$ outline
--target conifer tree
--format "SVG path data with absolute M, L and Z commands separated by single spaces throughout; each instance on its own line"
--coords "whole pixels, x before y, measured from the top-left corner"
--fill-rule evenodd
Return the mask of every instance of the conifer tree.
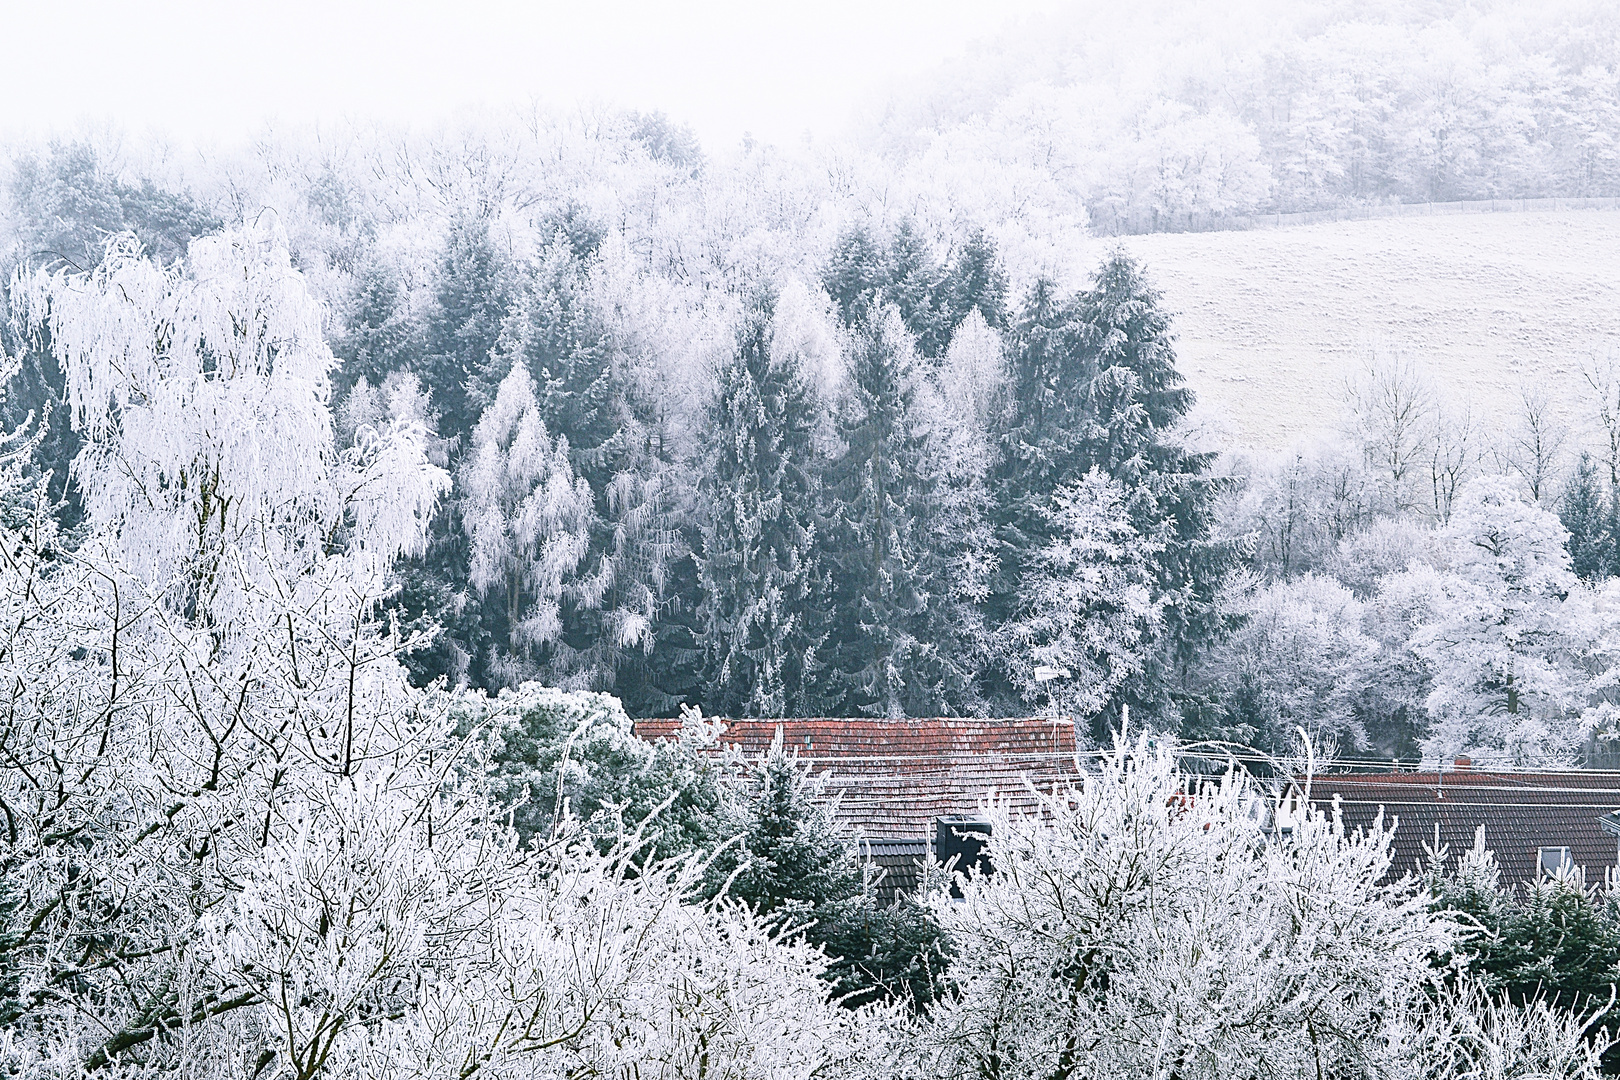
M 992 522 L 994 500 L 989 483 L 995 461 L 994 421 L 1005 404 L 1005 368 L 1001 338 L 974 309 L 956 330 L 946 354 L 918 385 L 916 413 L 926 436 L 922 469 L 928 498 L 919 508 L 919 568 L 928 590 L 928 605 L 920 616 L 919 638 L 929 646 L 944 701 L 944 713 L 975 716 L 988 710 L 977 673 L 993 666 L 994 647 L 984 609 L 998 566 Z
M 999 330 L 1007 325 L 1007 279 L 998 257 L 994 242 L 981 228 L 970 233 L 951 265 L 948 277 L 949 305 L 953 327 L 957 326 L 976 310 L 989 326 Z
M 374 260 L 361 267 L 348 316 L 334 335 L 332 347 L 341 364 L 334 376 L 334 390 L 346 394 L 359 380 L 364 379 L 374 386 L 379 385 L 394 371 L 415 369 L 420 366 L 423 346 L 422 328 L 407 308 L 397 276 L 390 268 Z
M 691 667 L 674 656 L 652 660 L 660 641 L 681 651 L 692 604 L 671 604 L 671 574 L 688 549 L 689 484 L 670 452 L 662 418 L 636 394 L 596 297 L 593 275 L 604 231 L 578 208 L 567 208 L 547 222 L 552 233 L 503 332 L 500 347 L 473 379 L 472 396 L 485 396 L 484 387 L 504 369 L 522 369 L 537 380 L 538 409 L 545 428 L 568 441 L 570 466 L 589 492 L 592 508 L 588 537 L 577 577 L 561 597 L 559 632 L 550 644 L 547 674 L 557 684 L 615 691 L 637 715 L 675 711 Z
M 995 480 L 998 572 L 987 606 L 993 625 L 1007 625 L 1025 602 L 1025 583 L 1037 580 L 1032 561 L 1054 541 L 1051 493 L 1074 486 L 1091 468 L 1099 468 L 1123 490 L 1123 511 L 1139 536 L 1156 549 L 1151 562 L 1155 602 L 1163 602 L 1162 640 L 1095 721 L 1100 734 L 1120 703 L 1127 702 L 1150 715 L 1168 712 L 1175 668 L 1218 631 L 1214 593 L 1230 561 L 1229 548 L 1208 543 L 1217 484 L 1208 476 L 1212 456 L 1188 449 L 1173 431 L 1193 401 L 1175 367 L 1168 314 L 1138 265 L 1122 252 L 1104 261 L 1091 288 L 1065 301 L 1050 281 L 1037 281 L 1012 327 L 1009 372 L 1010 405 L 999 434 L 1002 453 Z M 1003 708 L 1011 705 L 1008 685 L 1001 684 Z
M 931 496 L 925 471 L 926 433 L 920 430 L 916 413 L 917 357 L 898 310 L 889 307 L 850 337 L 847 403 L 837 418 L 843 451 L 832 467 L 827 491 L 828 553 L 834 567 L 834 605 L 840 614 L 829 653 L 844 691 L 842 710 L 892 717 L 937 714 L 943 704 L 938 679 L 938 661 L 933 644 L 918 637 L 921 618 L 930 601 L 929 583 L 923 578 L 925 532 L 921 521 Z
M 1176 367 L 1170 321 L 1159 294 L 1136 262 L 1120 250 L 1106 258 L 1091 289 L 1080 295 L 1078 311 L 1096 374 L 1090 388 L 1091 434 L 1088 457 L 1127 490 L 1126 508 L 1137 531 L 1160 548 L 1154 560 L 1155 593 L 1163 599 L 1163 647 L 1150 657 L 1139 680 L 1125 694 L 1139 712 L 1166 712 L 1175 672 L 1221 632 L 1215 592 L 1234 559 L 1230 545 L 1209 543 L 1219 482 L 1209 475 L 1215 454 L 1190 450 L 1173 430 L 1193 405 L 1193 396 Z
M 906 897 L 887 907 L 879 904 L 872 888 L 874 883 L 859 859 L 859 840 L 836 822 L 816 776 L 783 750 L 780 734 L 749 787 L 732 793 L 730 804 L 722 814 L 722 831 L 739 839 L 736 845 L 723 849 L 710 869 L 710 890 L 729 879 L 728 894 L 781 925 L 796 927 L 810 942 L 825 949 L 831 961 L 826 976 L 833 983 L 846 1007 L 854 1008 L 880 998 L 897 999 L 915 1007 L 927 1006 L 937 994 L 948 957 L 937 923 L 919 903 Z
M 514 367 L 499 387 L 495 398 L 474 428 L 461 473 L 462 521 L 470 546 L 469 582 L 479 594 L 494 599 L 489 614 L 503 632 L 505 648 L 489 659 L 489 669 L 513 684 L 535 671 L 532 660 L 554 652 L 563 632 L 563 601 L 586 557 L 594 510 L 589 488 L 571 469 L 566 438 L 551 439 L 541 418 L 532 380 L 524 367 Z
M 864 319 L 879 302 L 880 295 L 889 282 L 889 269 L 884 252 L 865 227 L 856 227 L 843 235 L 836 244 L 820 282 L 833 301 L 844 324 L 851 327 Z
M 466 215 L 452 221 L 438 270 L 437 308 L 428 324 L 427 353 L 422 362 L 422 379 L 433 394 L 441 435 L 453 441 L 463 438 L 476 421 L 484 403 L 470 393 L 475 374 L 485 369 L 515 299 L 511 268 L 495 244 L 488 218 Z
M 1036 280 L 1011 328 L 1008 356 L 1008 409 L 997 428 L 999 456 L 991 482 L 996 501 L 993 513 L 998 570 L 987 605 L 993 625 L 1012 619 L 1018 605 L 1018 590 L 1031 556 L 1049 540 L 1047 501 L 1052 490 L 1078 479 L 1092 463 L 1086 453 L 1090 422 L 1085 408 L 1094 369 L 1081 345 L 1081 331 L 1071 302 L 1063 301 L 1051 279 Z
M 705 507 L 697 565 L 702 596 L 698 613 L 707 713 L 731 716 L 817 715 L 823 710 L 821 653 L 827 590 L 817 547 L 817 467 L 813 436 L 821 407 L 804 372 L 787 356 L 772 355 L 772 316 L 776 298 L 767 295 L 750 302 L 707 415 L 703 443 L 707 448 L 702 482 Z
M 1605 497 L 1597 463 L 1587 454 L 1583 453 L 1565 488 L 1559 511 L 1561 521 L 1570 534 L 1568 547 L 1572 570 L 1584 580 L 1597 581 L 1613 575 L 1615 568 L 1616 541 L 1613 526 L 1613 499 Z
M 916 340 L 917 351 L 924 357 L 937 358 L 948 345 L 954 324 L 950 284 L 945 273 L 912 220 L 906 219 L 899 226 L 890 247 L 887 270 L 888 285 L 882 298 L 896 307 L 904 324 Z

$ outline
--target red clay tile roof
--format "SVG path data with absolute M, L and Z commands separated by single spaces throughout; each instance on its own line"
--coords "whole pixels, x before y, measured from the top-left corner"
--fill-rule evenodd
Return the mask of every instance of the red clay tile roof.
M 826 790 L 839 798 L 839 817 L 867 838 L 928 840 L 938 818 L 972 816 L 990 791 L 1028 808 L 1034 803 L 1025 785 L 1025 777 L 1042 789 L 1078 775 L 1072 721 L 1045 718 L 1001 720 L 929 719 L 806 719 L 726 721 L 722 741 L 753 757 L 767 752 L 780 725 L 785 746 L 826 778 Z M 635 732 L 647 740 L 674 736 L 680 721 L 637 721 Z
M 1311 783 L 1311 803 L 1327 809 L 1337 797 L 1347 827 L 1369 826 L 1382 806 L 1386 821 L 1398 822 L 1393 845 L 1392 875 L 1421 871 L 1428 861 L 1426 846 L 1447 845 L 1452 860 L 1472 846 L 1477 828 L 1484 825 L 1486 846 L 1496 855 L 1505 885 L 1519 884 L 1535 880 L 1539 847 L 1568 847 L 1575 865 L 1584 868 L 1587 883 L 1600 885 L 1617 862 L 1617 839 L 1603 830 L 1598 818 L 1620 807 L 1620 774 L 1595 771 L 1524 772 L 1502 773 L 1462 770 L 1439 773 L 1396 773 L 1316 776 Z

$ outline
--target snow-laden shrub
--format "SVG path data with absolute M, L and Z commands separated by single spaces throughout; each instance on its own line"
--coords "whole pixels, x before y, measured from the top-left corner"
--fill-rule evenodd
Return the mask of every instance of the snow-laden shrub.
M 1041 797 L 1038 813 L 1020 817 L 1001 802 L 990 805 L 992 874 L 968 880 L 960 903 L 938 895 L 934 908 L 957 952 L 951 970 L 956 992 L 938 1005 L 916 1048 L 926 1075 L 1012 1078 L 1068 1076 L 1223 1078 L 1282 1076 L 1500 1076 L 1499 1062 L 1556 1064 L 1556 1076 L 1595 1076 L 1595 1056 L 1570 1025 L 1538 1005 L 1526 1010 L 1487 1002 L 1472 990 L 1446 997 L 1432 959 L 1449 951 L 1459 927 L 1433 910 L 1411 882 L 1387 883 L 1390 832 L 1347 833 L 1334 815 L 1308 814 L 1280 833 L 1260 791 L 1237 775 L 1197 784 L 1178 771 L 1172 751 L 1145 741 L 1117 746 L 1078 788 Z

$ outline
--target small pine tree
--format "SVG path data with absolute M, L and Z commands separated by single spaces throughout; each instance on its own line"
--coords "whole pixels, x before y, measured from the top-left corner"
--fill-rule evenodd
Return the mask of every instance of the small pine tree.
M 1460 944 L 1460 957 L 1438 956 L 1439 965 L 1462 961 L 1454 971 L 1474 978 L 1482 988 L 1517 1005 L 1542 998 L 1559 1009 L 1590 1019 L 1589 1032 L 1605 1026 L 1612 1033 L 1620 1030 L 1620 1007 L 1613 996 L 1620 990 L 1620 900 L 1585 888 L 1579 880 L 1555 879 L 1533 883 L 1518 891 L 1502 887 L 1495 857 L 1483 847 L 1483 829 L 1471 851 L 1464 853 L 1450 874 L 1438 860 L 1427 875 L 1434 910 L 1459 913 L 1473 930 Z M 1612 1074 L 1620 1064 L 1620 1045 L 1605 1053 L 1605 1071 Z
M 1570 535 L 1568 547 L 1573 571 L 1584 580 L 1597 581 L 1613 575 L 1616 563 L 1616 538 L 1612 526 L 1614 499 L 1605 495 L 1597 464 L 1588 453 L 1583 453 L 1565 488 L 1558 515 Z
M 901 1000 L 915 1008 L 926 1007 L 937 995 L 948 959 L 947 946 L 936 922 L 913 898 L 903 898 L 888 907 L 878 903 L 873 891 L 874 880 L 860 863 L 858 840 L 834 820 L 831 804 L 807 769 L 783 750 L 780 732 L 751 786 L 732 793 L 732 803 L 722 816 L 726 830 L 739 838 L 710 867 L 710 888 L 716 892 L 729 879 L 728 894 L 784 925 L 799 929 L 810 942 L 824 948 L 832 962 L 826 975 L 845 1005 L 852 1008 L 880 999 Z

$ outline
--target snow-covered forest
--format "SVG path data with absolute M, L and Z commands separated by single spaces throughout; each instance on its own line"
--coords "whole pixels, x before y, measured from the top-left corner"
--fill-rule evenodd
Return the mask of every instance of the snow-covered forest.
M 188 245 L 234 227 L 276 237 L 312 306 L 306 320 L 334 357 L 286 439 L 310 445 L 329 419 L 331 454 L 364 456 L 381 433 L 410 424 L 439 485 L 392 510 L 426 515 L 376 602 L 403 630 L 427 639 L 402 658 L 414 680 L 495 690 L 528 681 L 615 694 L 631 715 L 888 716 L 1078 714 L 1102 743 L 1123 705 L 1156 728 L 1275 753 L 1292 748 L 1299 728 L 1345 757 L 1569 762 L 1602 754 L 1613 711 L 1615 478 L 1620 462 L 1620 383 L 1606 354 L 1585 357 L 1575 424 L 1528 384 L 1516 416 L 1481 416 L 1394 342 L 1344 372 L 1340 416 L 1323 418 L 1321 439 L 1281 455 L 1228 447 L 1199 413 L 1176 368 L 1173 318 L 1144 265 L 1092 241 L 1065 251 L 1066 231 L 977 186 L 984 213 L 969 214 L 948 174 L 889 172 L 881 158 L 817 159 L 757 146 L 712 162 L 667 118 L 616 114 L 493 118 L 464 130 L 420 136 L 359 132 L 336 148 L 294 139 L 162 178 L 151 148 L 80 140 L 16 149 L 10 181 L 9 422 L 37 438 L 23 470 L 45 478 L 55 520 L 74 544 L 137 489 L 94 479 L 102 426 L 124 432 L 122 406 L 81 399 L 67 376 L 111 347 L 97 318 L 133 333 L 106 301 L 133 276 L 145 291 L 199 287 Z M 191 448 L 167 445 L 136 488 L 165 503 Z M 300 475 L 308 453 L 284 442 L 257 467 Z M 152 414 L 151 432 L 185 428 L 179 413 Z M 174 548 L 143 535 L 131 551 Z M 1070 672 L 1039 683 L 1037 667 Z
M 1620 195 L 1620 18 L 1596 3 L 1255 3 L 1231 13 L 1167 0 L 1038 16 L 830 140 L 707 146 L 677 116 L 605 105 L 492 107 L 439 124 L 272 128 L 219 148 L 88 127 L 0 145 L 0 1034 L 0 1072 L 24 1078 L 920 1077 L 1587 1077 L 1617 1066 L 1620 898 L 1567 877 L 1505 889 L 1490 851 L 1436 851 L 1422 878 L 1393 874 L 1389 827 L 1350 831 L 1331 810 L 1283 810 L 1278 778 L 1326 762 L 1601 767 L 1620 732 L 1620 351 L 1570 358 L 1570 394 L 1526 382 L 1512 415 L 1484 414 L 1396 340 L 1347 367 L 1316 437 L 1280 453 L 1231 443 L 1177 370 L 1175 309 L 1114 234 L 1215 225 L 1230 215 L 1444 200 Z M 929 865 L 919 894 L 891 900 L 816 777 L 782 743 L 752 762 L 725 748 L 725 718 L 1070 717 L 1087 765 L 1072 788 L 1039 792 L 1033 816 L 984 791 L 989 861 L 965 874 Z M 679 739 L 638 738 L 634 719 L 681 717 Z

